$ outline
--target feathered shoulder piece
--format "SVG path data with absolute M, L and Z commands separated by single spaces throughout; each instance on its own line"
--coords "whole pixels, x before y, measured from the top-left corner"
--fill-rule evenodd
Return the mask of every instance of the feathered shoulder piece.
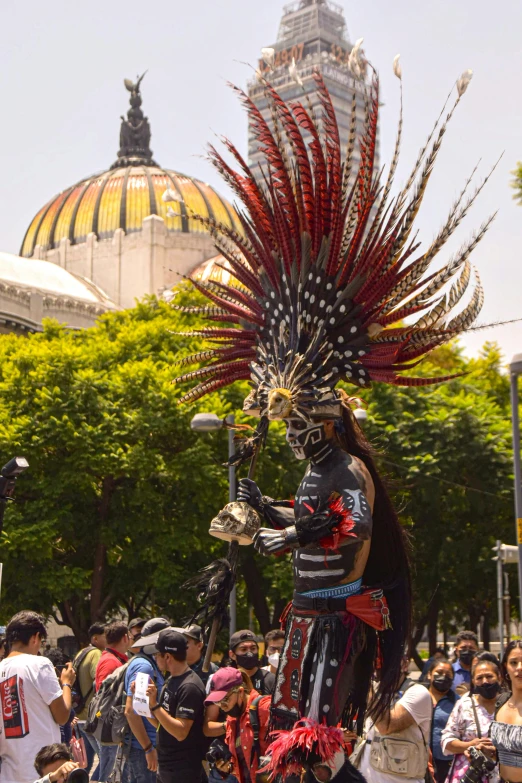
M 221 325 L 190 333 L 208 339 L 214 348 L 184 359 L 183 364 L 204 363 L 204 367 L 180 376 L 177 381 L 198 381 L 181 401 L 192 401 L 241 379 L 250 379 L 254 387 L 244 406 L 249 413 L 275 419 L 296 415 L 309 419 L 340 415 L 340 402 L 334 388 L 340 379 L 364 388 L 374 381 L 405 385 L 424 385 L 449 379 L 408 377 L 407 373 L 430 351 L 470 328 L 482 307 L 483 293 L 478 277 L 468 304 L 455 311 L 467 289 L 472 272 L 468 258 L 489 227 L 491 216 L 453 258 L 436 271 L 431 271 L 436 256 L 462 220 L 488 178 L 467 196 L 470 179 L 450 211 L 446 222 L 428 248 L 421 252 L 412 230 L 449 120 L 472 78 L 469 70 L 457 81 L 455 102 L 444 118 L 444 107 L 403 189 L 392 198 L 391 188 L 398 161 L 402 126 L 402 109 L 394 154 L 386 180 L 375 169 L 380 86 L 375 73 L 367 80 L 359 42 L 351 53 L 352 72 L 361 79 L 366 97 L 366 114 L 363 135 L 356 134 L 355 89 L 347 150 L 341 150 L 339 130 L 331 98 L 319 72 L 314 73 L 322 105 L 321 119 L 300 101 L 285 103 L 267 81 L 263 83 L 272 114 L 272 129 L 247 95 L 237 88 L 264 158 L 262 186 L 257 183 L 249 166 L 228 139 L 223 143 L 238 165 L 233 169 L 212 146 L 209 157 L 242 204 L 239 213 L 243 230 L 241 234 L 215 220 L 192 215 L 208 226 L 234 280 L 230 283 L 191 280 L 213 305 L 194 309 Z M 394 62 L 395 75 L 401 80 L 401 70 L 397 57 Z

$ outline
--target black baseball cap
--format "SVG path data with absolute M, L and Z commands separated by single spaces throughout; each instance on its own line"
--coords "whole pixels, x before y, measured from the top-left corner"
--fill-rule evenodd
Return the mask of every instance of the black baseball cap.
M 162 630 L 170 626 L 169 621 L 162 617 L 156 617 L 150 619 L 145 622 L 142 628 L 142 637 L 157 633 Z
M 132 620 L 131 620 L 128 626 L 129 631 L 130 630 L 136 627 L 140 627 L 145 625 L 146 621 L 145 619 L 137 617 Z
M 167 653 L 178 654 L 186 654 L 188 645 L 185 636 L 177 630 L 170 628 L 166 628 L 159 633 L 156 643 L 156 647 L 157 651 L 163 654 Z
M 203 634 L 202 629 L 199 625 L 193 624 L 185 628 L 180 629 L 181 633 L 185 636 L 193 639 L 198 642 L 203 642 Z
M 251 641 L 257 643 L 258 641 L 255 635 L 252 631 L 248 630 L 240 630 L 231 635 L 229 646 L 232 651 L 242 642 Z

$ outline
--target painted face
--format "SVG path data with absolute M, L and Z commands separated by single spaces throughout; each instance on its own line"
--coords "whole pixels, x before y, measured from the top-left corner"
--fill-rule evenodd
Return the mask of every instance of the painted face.
M 292 418 L 290 419 L 285 419 L 286 431 L 286 439 L 293 452 L 295 457 L 300 460 L 309 459 L 318 453 L 323 447 L 326 441 L 326 437 L 322 422 L 311 422 L 298 418 Z

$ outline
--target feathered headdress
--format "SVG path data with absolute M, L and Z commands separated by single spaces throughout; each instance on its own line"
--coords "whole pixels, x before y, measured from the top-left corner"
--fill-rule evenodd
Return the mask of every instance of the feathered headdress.
M 263 85 L 273 117 L 273 131 L 247 94 L 234 87 L 249 115 L 252 130 L 264 157 L 264 185 L 260 186 L 236 148 L 226 138 L 223 143 L 238 163 L 239 170 L 230 167 L 212 145 L 209 158 L 243 204 L 239 214 L 243 234 L 212 219 L 191 215 L 207 226 L 235 281 L 231 283 L 192 280 L 193 285 L 212 302 L 212 307 L 181 308 L 226 325 L 188 333 L 209 340 L 215 347 L 182 360 L 182 364 L 205 363 L 204 367 L 176 378 L 178 382 L 195 380 L 199 383 L 182 397 L 181 402 L 192 401 L 241 379 L 250 379 L 254 388 L 244 404 L 247 412 L 274 420 L 294 415 L 308 419 L 340 416 L 341 402 L 334 388 L 340 379 L 364 387 L 374 381 L 413 386 L 436 383 L 454 377 L 422 378 L 405 376 L 427 353 L 471 327 L 483 304 L 483 293 L 478 276 L 471 300 L 457 315 L 450 315 L 466 292 L 472 272 L 468 258 L 489 227 L 492 215 L 444 267 L 427 275 L 434 259 L 464 217 L 490 175 L 470 195 L 466 195 L 470 179 L 450 211 L 446 223 L 425 252 L 420 253 L 413 227 L 448 123 L 472 76 L 469 70 L 458 80 L 456 101 L 444 120 L 438 119 L 403 189 L 392 199 L 390 193 L 398 161 L 402 127 L 402 109 L 392 163 L 385 183 L 375 168 L 380 86 L 375 71 L 365 89 L 366 105 L 364 130 L 358 144 L 360 161 L 357 169 L 356 99 L 354 89 L 348 145 L 343 163 L 339 130 L 331 98 L 319 72 L 314 74 L 323 110 L 320 126 L 311 110 L 298 101 L 286 104 L 266 80 Z M 363 80 L 367 63 L 362 60 L 359 41 L 349 58 L 353 74 Z M 403 78 L 397 57 L 393 68 L 398 79 Z M 457 276 L 448 293 L 441 292 L 447 281 Z

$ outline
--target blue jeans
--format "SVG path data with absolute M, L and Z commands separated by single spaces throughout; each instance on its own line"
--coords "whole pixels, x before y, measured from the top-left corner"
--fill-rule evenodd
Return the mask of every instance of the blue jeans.
M 118 749 L 118 745 L 101 745 L 99 779 L 100 783 L 106 783 L 113 769 Z
M 123 779 L 124 783 L 156 783 L 156 773 L 148 770 L 145 752 L 140 748 L 131 747 L 130 752 L 125 764 L 123 775 Z
M 93 736 L 85 733 L 84 729 L 85 721 L 79 721 L 78 726 L 81 736 L 84 740 L 88 763 L 87 772 L 90 774 L 94 764 L 95 755 L 99 757 L 100 751 L 97 741 Z M 99 759 L 98 757 L 98 762 L 91 776 L 91 781 L 98 781 L 99 769 Z

